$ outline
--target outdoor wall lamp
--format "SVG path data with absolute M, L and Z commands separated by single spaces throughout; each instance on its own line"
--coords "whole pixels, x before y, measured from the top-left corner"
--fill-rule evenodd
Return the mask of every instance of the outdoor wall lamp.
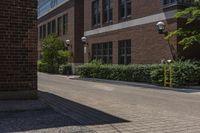
M 164 22 L 160 21 L 158 23 L 157 21 L 156 27 L 158 31 L 159 34 L 164 34 L 166 37 L 168 35 L 168 31 L 166 31 L 166 24 Z M 175 52 L 176 50 L 174 46 L 170 44 L 170 40 L 168 38 L 167 40 L 170 50 L 173 60 L 177 59 L 176 58 L 176 53 Z
M 166 27 L 165 23 L 161 21 L 159 21 L 156 25 L 156 27 L 158 31 L 159 34 L 163 34 L 167 35 L 168 33 L 169 32 L 165 31 Z
M 83 36 L 85 37 L 82 37 L 81 39 L 83 43 L 83 45 L 87 45 L 87 37 Z
M 89 46 L 87 42 L 87 36 L 86 38 L 85 36 L 81 38 L 81 40 L 84 46 L 84 53 L 86 54 L 88 50 L 88 56 L 90 56 L 90 51 L 88 46 Z
M 65 43 L 66 43 L 66 47 L 71 47 L 72 45 L 71 46 L 71 41 L 70 40 L 66 40 Z

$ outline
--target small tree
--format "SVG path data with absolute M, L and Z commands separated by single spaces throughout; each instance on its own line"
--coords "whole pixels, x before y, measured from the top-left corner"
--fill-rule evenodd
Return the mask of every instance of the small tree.
M 199 17 L 200 19 L 200 0 L 194 0 L 194 6 L 192 6 L 183 10 L 179 11 L 176 15 L 177 20 L 178 19 L 181 19 L 186 18 L 185 26 L 181 27 L 183 28 L 178 28 L 178 29 L 170 33 L 166 38 L 167 39 L 169 39 L 173 37 L 174 36 L 176 36 L 182 39 L 177 43 L 185 47 L 186 48 L 194 44 L 200 44 L 200 29 L 199 29 L 192 25 L 197 22 L 200 22 Z
M 48 36 L 42 40 L 42 62 L 44 62 L 48 64 L 48 68 L 50 69 L 49 72 L 53 73 L 57 73 L 59 69 L 59 67 L 61 64 L 65 64 L 67 61 L 68 56 L 69 58 L 69 52 L 66 50 L 65 49 L 63 41 L 56 35 L 54 34 L 52 34 Z

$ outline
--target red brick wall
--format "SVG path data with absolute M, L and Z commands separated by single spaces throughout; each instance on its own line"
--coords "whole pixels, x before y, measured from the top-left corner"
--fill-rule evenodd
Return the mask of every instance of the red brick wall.
M 87 36 L 88 40 L 89 48 L 91 54 L 91 50 L 92 44 L 106 42 L 113 42 L 113 63 L 116 64 L 118 63 L 118 41 L 121 40 L 127 40 L 131 39 L 132 45 L 131 52 L 132 60 L 131 58 L 131 63 L 136 64 L 144 64 L 159 63 L 163 59 L 171 59 L 172 57 L 167 41 L 164 39 L 164 35 L 160 35 L 157 31 L 155 26 L 157 22 L 151 23 L 127 28 L 119 30 L 108 32 Z M 163 8 L 160 0 L 132 0 L 132 11 L 131 18 L 125 21 L 127 21 L 145 17 L 157 14 L 163 12 Z M 85 0 L 84 6 L 85 6 L 84 12 L 85 11 L 84 28 L 85 32 L 93 29 L 92 25 L 91 14 L 91 4 L 92 0 Z M 113 24 L 116 24 L 122 22 L 119 18 L 119 5 L 118 0 L 113 0 Z M 169 20 L 165 21 L 166 25 L 168 31 L 172 31 L 176 29 L 177 29 L 177 24 L 175 19 L 173 20 Z M 174 38 L 170 43 L 177 45 L 176 44 L 176 38 Z M 85 54 L 85 62 L 88 62 L 89 59 L 87 54 Z M 102 20 L 102 9 L 100 9 L 101 13 L 101 22 Z M 100 5 L 102 5 L 102 0 L 100 0 Z M 101 24 L 100 28 L 105 26 Z
M 37 90 L 37 67 L 36 63 L 37 57 L 37 16 L 36 12 L 37 4 L 37 0 L 1 0 L 0 3 L 0 63 L 0 91 L 18 91 Z
M 69 50 L 73 52 L 73 57 L 71 57 L 69 61 L 72 63 L 83 63 L 83 46 L 81 40 L 82 35 L 83 37 L 83 30 L 84 26 L 83 22 L 84 14 L 83 8 L 84 4 L 83 5 L 84 1 L 82 0 L 70 0 L 70 1 L 64 4 L 46 15 L 38 19 L 38 30 L 40 26 L 46 24 L 51 21 L 54 20 L 58 21 L 57 20 L 57 18 L 61 17 L 66 14 L 68 15 L 68 29 L 66 34 L 60 36 L 63 41 L 69 39 L 72 46 L 72 49 Z M 39 47 L 38 51 L 41 51 L 41 44 L 39 39 L 38 43 Z M 57 26 L 57 22 L 56 21 L 56 26 Z M 57 31 L 57 27 L 56 28 L 56 33 Z
M 162 12 L 161 1 L 159 0 L 132 0 L 132 14 L 130 19 L 134 19 L 143 17 L 155 14 Z M 92 11 L 91 6 L 92 0 L 84 0 L 84 30 L 87 31 L 92 29 L 92 23 L 91 19 Z M 119 5 L 118 0 L 113 0 L 113 24 L 119 23 L 120 22 L 119 17 Z M 102 1 L 104 0 L 99 0 L 100 4 L 100 11 L 102 11 Z M 101 15 L 101 21 L 102 19 L 102 13 Z M 101 24 L 102 26 L 102 23 Z
M 91 36 L 88 37 L 88 40 L 90 48 L 89 48 L 91 51 L 92 44 L 96 43 L 109 42 L 113 42 L 113 62 L 114 64 L 118 64 L 118 41 L 121 40 L 127 40 L 131 39 L 132 44 L 131 47 L 131 54 L 132 60 L 131 58 L 131 63 L 136 64 L 146 64 L 159 63 L 163 59 L 171 59 L 172 57 L 168 44 L 166 40 L 164 40 L 164 35 L 159 35 L 155 28 L 155 23 L 151 23 L 149 24 L 143 25 L 125 29 L 116 31 L 99 34 Z M 166 22 L 167 24 L 168 30 L 171 30 L 176 29 L 177 25 L 175 20 L 173 20 Z M 85 55 L 86 57 L 85 62 L 89 62 L 86 54 Z M 174 39 L 172 43 L 177 42 Z

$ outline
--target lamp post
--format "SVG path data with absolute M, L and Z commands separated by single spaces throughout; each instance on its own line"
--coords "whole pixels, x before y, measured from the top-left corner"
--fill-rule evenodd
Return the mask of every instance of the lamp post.
M 65 46 L 67 49 L 65 50 L 70 50 L 71 54 L 70 52 L 70 56 L 74 55 L 73 54 L 72 49 L 72 45 L 70 40 L 66 40 L 65 42 Z
M 164 34 L 166 37 L 168 35 L 168 31 L 166 31 L 166 24 L 164 22 L 160 21 L 158 23 L 157 21 L 156 28 L 159 34 Z M 177 59 L 176 58 L 176 54 L 173 52 L 174 48 L 170 43 L 169 39 L 167 40 L 170 50 L 173 60 Z
M 70 40 L 66 40 L 65 42 L 66 44 L 66 48 L 71 47 L 71 43 Z
M 86 54 L 88 50 L 88 56 L 90 56 L 89 46 L 87 42 L 87 36 L 86 38 L 85 36 L 81 38 L 81 40 L 84 46 L 84 53 Z
M 90 58 L 90 53 L 89 44 L 86 42 L 88 41 L 87 36 L 86 38 L 85 36 L 81 38 L 81 40 L 84 46 L 84 54 L 88 55 L 87 56 L 88 61 Z
M 85 36 L 81 38 L 82 41 L 84 45 L 87 43 L 87 36 L 86 38 Z

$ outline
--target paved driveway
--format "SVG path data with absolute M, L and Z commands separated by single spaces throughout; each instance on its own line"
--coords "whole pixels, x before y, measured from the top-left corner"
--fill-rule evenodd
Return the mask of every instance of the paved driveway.
M 43 100 L 59 112 L 79 123 L 79 126 L 87 128 L 87 132 L 110 133 L 180 133 L 200 133 L 200 92 L 181 92 L 170 90 L 163 90 L 147 88 L 113 84 L 93 82 L 71 79 L 64 76 L 44 74 L 40 72 L 38 78 L 40 94 Z

